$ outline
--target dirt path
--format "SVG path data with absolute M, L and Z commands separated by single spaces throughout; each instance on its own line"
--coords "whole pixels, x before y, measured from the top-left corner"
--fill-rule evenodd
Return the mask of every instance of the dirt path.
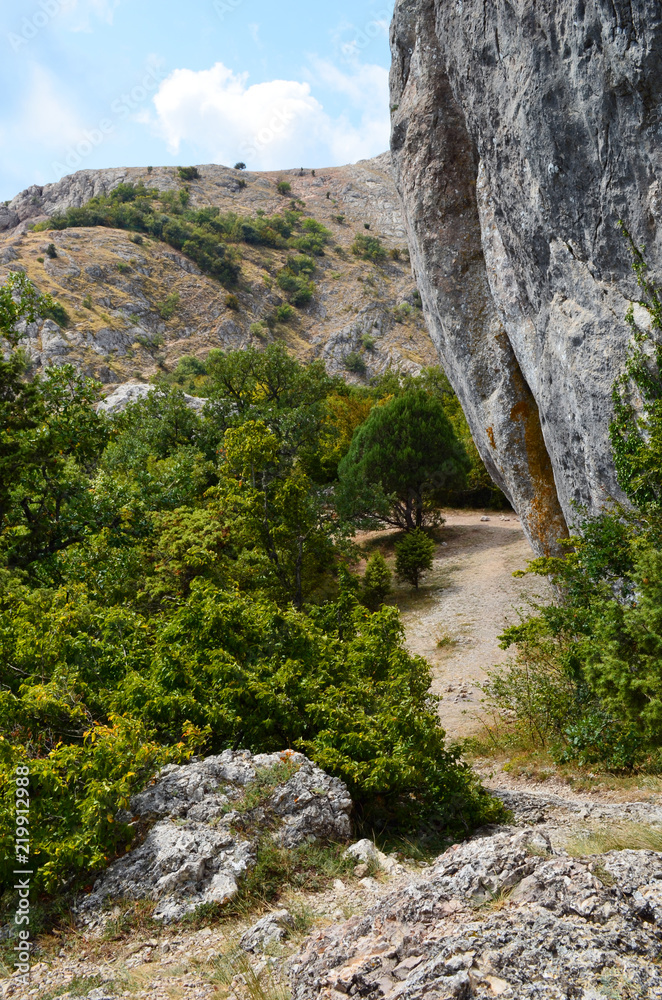
M 444 511 L 446 519 L 442 542 L 436 553 L 433 570 L 418 594 L 399 588 L 396 597 L 402 612 L 409 650 L 423 656 L 432 664 L 434 672 L 433 690 L 444 697 L 439 710 L 443 724 L 451 738 L 465 736 L 479 728 L 481 693 L 477 686 L 486 676 L 486 670 L 505 660 L 508 654 L 499 648 L 498 637 L 505 626 L 518 620 L 517 610 L 533 597 L 549 596 L 549 586 L 544 579 L 531 576 L 515 579 L 512 572 L 525 568 L 533 554 L 516 516 L 488 511 Z M 482 516 L 490 517 L 490 521 L 481 521 Z

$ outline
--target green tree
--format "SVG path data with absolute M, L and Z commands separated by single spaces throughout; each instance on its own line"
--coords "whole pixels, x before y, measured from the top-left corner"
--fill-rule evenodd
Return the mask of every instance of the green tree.
M 440 400 L 420 389 L 411 389 L 382 406 L 374 408 L 363 425 L 355 432 L 349 452 L 339 465 L 338 509 L 344 517 L 358 523 L 373 526 L 382 522 L 411 531 L 434 519 L 434 491 L 463 484 L 469 464 L 465 449 L 457 438 Z
M 361 585 L 362 600 L 365 606 L 372 610 L 379 608 L 392 590 L 392 575 L 383 556 L 380 552 L 374 552 L 368 561 Z
M 395 544 L 396 558 L 396 571 L 398 578 L 408 582 L 418 589 L 422 573 L 431 569 L 435 545 L 433 540 L 426 535 L 421 529 L 417 528 L 413 531 L 407 533 Z

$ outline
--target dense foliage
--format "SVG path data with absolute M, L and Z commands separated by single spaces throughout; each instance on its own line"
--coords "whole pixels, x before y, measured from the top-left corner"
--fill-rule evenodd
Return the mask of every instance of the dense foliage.
M 2 363 L 0 466 L 0 830 L 4 885 L 11 870 L 13 769 L 29 763 L 35 886 L 48 894 L 76 888 L 129 844 L 134 831 L 118 820 L 118 812 L 164 763 L 236 746 L 265 751 L 296 747 L 348 783 L 355 801 L 357 823 L 368 831 L 463 831 L 499 813 L 455 753 L 444 745 L 425 661 L 406 652 L 398 612 L 381 604 L 389 588 L 388 569 L 373 563 L 363 606 L 346 563 L 355 557 L 351 542 L 354 524 L 340 518 L 335 501 L 338 466 L 368 414 L 410 391 L 395 375 L 375 389 L 353 389 L 329 377 L 321 364 L 300 365 L 276 345 L 262 351 L 212 352 L 204 363 L 190 359 L 143 400 L 112 419 L 94 410 L 100 387 L 68 366 L 53 367 L 28 382 L 17 350 Z M 4 339 L 16 341 L 16 324 L 42 304 L 27 284 L 16 283 L 1 302 Z M 207 397 L 203 412 L 188 407 L 178 379 Z
M 567 558 L 534 560 L 530 571 L 554 577 L 561 600 L 540 608 L 534 616 L 505 632 L 504 645 L 517 647 L 517 660 L 511 669 L 493 678 L 488 690 L 498 705 L 514 711 L 518 735 L 551 749 L 556 759 L 619 769 L 641 766 L 658 767 L 662 759 L 662 443 L 662 350 L 658 341 L 662 330 L 662 300 L 649 279 L 642 252 L 632 244 L 635 270 L 644 296 L 641 303 L 649 318 L 648 331 L 637 326 L 632 308 L 628 316 L 634 338 L 626 370 L 614 385 L 614 419 L 610 430 L 620 484 L 632 504 L 628 507 L 612 502 L 596 517 L 581 511 L 581 534 L 569 541 Z

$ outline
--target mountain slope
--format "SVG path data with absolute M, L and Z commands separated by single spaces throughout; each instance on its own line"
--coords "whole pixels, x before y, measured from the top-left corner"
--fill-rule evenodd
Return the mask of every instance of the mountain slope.
M 110 386 L 132 379 L 147 379 L 163 367 L 171 369 L 183 355 L 203 356 L 214 348 L 234 348 L 279 338 L 301 360 L 323 357 L 330 371 L 358 378 L 378 373 L 390 364 L 412 371 L 438 360 L 422 317 L 408 259 L 403 221 L 391 176 L 389 154 L 354 165 L 315 172 L 250 173 L 213 165 L 197 167 L 199 177 L 183 181 L 177 168 L 141 168 L 83 171 L 43 188 L 33 186 L 0 209 L 0 282 L 12 270 L 24 270 L 42 292 L 49 292 L 67 309 L 68 321 L 60 329 L 51 319 L 27 329 L 25 343 L 35 366 L 71 361 Z M 274 321 L 275 310 L 286 301 L 275 279 L 292 254 L 288 250 L 242 243 L 232 248 L 241 258 L 241 273 L 236 287 L 225 288 L 179 251 L 152 236 L 137 242 L 130 231 L 97 227 L 32 232 L 32 227 L 100 195 L 106 195 L 124 182 L 182 196 L 194 210 L 210 207 L 251 217 L 284 212 L 295 198 L 304 216 L 322 223 L 332 233 L 323 256 L 316 257 L 313 301 L 297 309 L 287 322 Z M 359 258 L 350 251 L 356 235 L 376 235 L 391 254 L 381 264 Z M 287 181 L 292 190 L 280 195 L 278 182 Z M 258 332 L 255 323 L 270 321 Z

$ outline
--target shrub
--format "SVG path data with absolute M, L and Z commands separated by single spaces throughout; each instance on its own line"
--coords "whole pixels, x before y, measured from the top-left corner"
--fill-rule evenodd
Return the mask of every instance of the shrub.
M 116 265 L 116 270 L 122 274 L 130 273 L 131 269 L 130 265 L 127 263 L 122 261 L 118 261 Z
M 345 224 L 344 223 L 346 218 L 344 214 L 338 213 L 340 214 L 335 214 L 330 217 L 338 224 L 341 225 Z
M 131 242 L 137 245 L 142 245 L 144 242 L 143 237 L 137 233 L 133 233 L 129 238 Z
M 51 259 L 54 259 L 58 257 L 57 249 L 54 243 L 50 243 L 47 247 L 46 252 L 47 256 Z
M 92 300 L 90 295 L 87 295 L 83 298 L 82 303 L 83 307 L 87 309 L 92 309 Z
M 250 327 L 250 333 L 251 335 L 262 339 L 267 335 L 268 331 L 268 325 L 260 321 L 259 321 L 251 324 Z
M 374 337 L 366 333 L 362 335 L 362 344 L 364 349 L 368 351 L 373 351 L 375 347 L 376 342 Z
M 394 318 L 397 323 L 403 323 L 411 316 L 412 308 L 408 302 L 404 302 L 393 309 L 393 314 Z
M 159 314 L 161 318 L 167 321 L 173 316 L 176 311 L 180 301 L 180 297 L 178 292 L 172 292 L 166 299 L 159 308 Z
M 359 234 L 354 240 L 351 247 L 352 253 L 362 259 L 380 263 L 386 259 L 386 251 L 381 241 L 378 237 Z
M 286 323 L 292 320 L 296 314 L 292 306 L 288 304 L 282 304 L 275 309 L 274 316 L 276 322 L 282 323 Z
M 294 305 L 299 306 L 304 305 L 311 301 L 316 286 L 305 275 L 294 273 L 288 266 L 278 273 L 277 278 L 277 282 L 280 288 L 287 293 L 290 302 Z
M 42 315 L 47 318 L 51 319 L 59 325 L 62 329 L 66 329 L 70 324 L 70 317 L 66 310 L 60 303 L 50 300 L 48 304 L 42 309 Z
M 355 351 L 348 354 L 344 359 L 344 365 L 347 370 L 356 375 L 364 376 L 368 370 L 364 359 L 360 353 Z
M 192 167 L 178 167 L 177 170 L 179 178 L 183 181 L 190 181 L 200 179 L 201 176 L 197 167 L 190 166 Z
M 240 303 L 238 298 L 236 294 L 228 294 L 225 299 L 225 304 L 226 308 L 236 311 L 240 310 Z
M 393 260 L 398 262 L 401 258 L 401 252 L 399 248 L 393 248 L 389 250 L 389 257 Z
M 242 161 L 238 161 L 240 162 L 235 163 L 234 169 L 237 170 L 241 171 L 246 169 L 246 163 Z
M 291 184 L 284 180 L 279 180 L 276 185 L 278 193 L 283 196 L 287 196 L 291 194 L 292 190 Z
M 324 255 L 324 247 L 331 235 L 330 231 L 320 223 L 313 219 L 307 218 L 301 223 L 301 227 L 304 231 L 304 235 L 297 237 L 292 237 L 289 242 L 291 246 L 301 251 L 305 254 L 311 254 L 319 256 Z
M 372 610 L 377 610 L 392 591 L 392 575 L 382 554 L 375 551 L 368 561 L 361 587 L 362 601 L 366 607 Z
M 421 529 L 418 528 L 405 534 L 395 545 L 396 557 L 396 572 L 399 579 L 409 582 L 418 590 L 421 575 L 432 568 L 434 550 L 435 546 L 433 540 L 426 535 Z

